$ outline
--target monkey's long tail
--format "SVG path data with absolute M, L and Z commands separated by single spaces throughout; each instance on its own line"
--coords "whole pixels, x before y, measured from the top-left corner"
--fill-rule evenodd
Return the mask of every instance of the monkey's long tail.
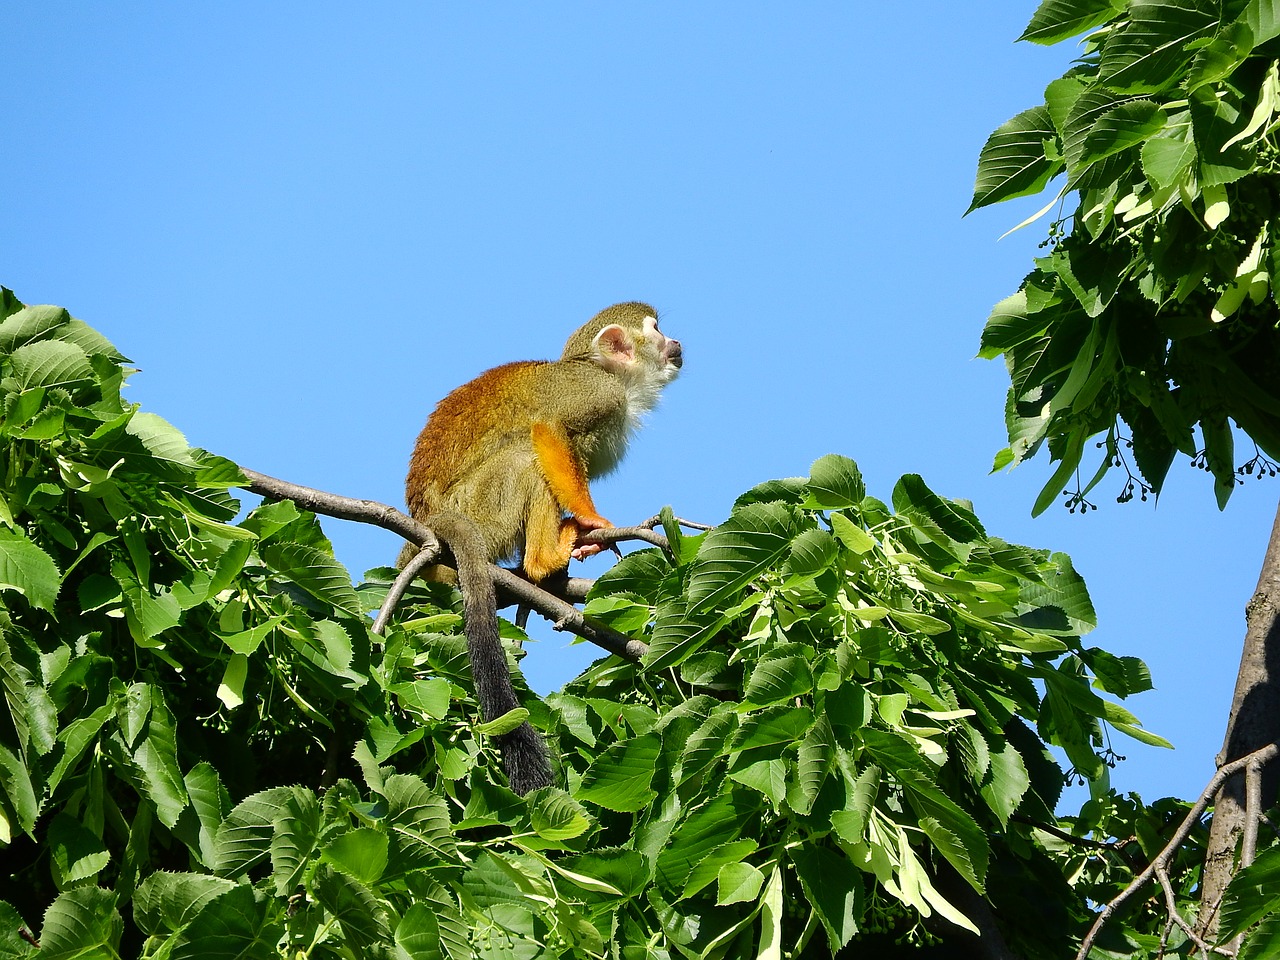
M 423 522 L 441 538 L 453 553 L 464 602 L 464 626 L 473 678 L 484 721 L 489 722 L 518 707 L 499 633 L 496 612 L 496 595 L 489 571 L 489 563 L 480 532 L 473 522 L 457 513 L 441 512 L 425 518 Z M 502 753 L 503 765 L 512 789 L 520 795 L 553 783 L 553 778 L 546 746 L 540 734 L 526 721 L 513 730 L 496 738 Z

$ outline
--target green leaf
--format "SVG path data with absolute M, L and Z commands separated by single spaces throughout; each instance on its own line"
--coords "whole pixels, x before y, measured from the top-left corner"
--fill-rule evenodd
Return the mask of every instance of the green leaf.
M 443 795 L 432 791 L 420 777 L 403 774 L 396 774 L 387 778 L 382 790 L 387 802 L 387 827 L 396 838 L 402 854 L 414 863 L 453 862 L 457 857 L 457 847 L 452 825 Z M 524 805 L 512 794 L 516 809 L 522 810 Z
M 294 787 L 275 787 L 252 794 L 236 805 L 218 829 L 215 844 L 216 859 L 213 867 L 217 874 L 232 878 L 242 875 L 267 859 L 275 819 L 288 814 L 287 802 L 294 796 Z
M 121 561 L 112 561 L 111 570 L 120 588 L 124 600 L 126 619 L 135 641 L 143 646 L 156 647 L 161 645 L 151 641 L 160 634 L 178 624 L 182 614 L 181 605 L 171 592 L 160 590 L 155 593 L 136 579 L 128 566 Z
M 758 808 L 759 795 L 733 788 L 698 805 L 673 832 L 658 856 L 656 867 L 656 877 L 659 885 L 675 894 L 681 894 L 695 866 L 703 862 L 712 851 L 739 838 L 745 832 L 749 832 Z M 714 872 L 707 882 L 715 878 Z
M 1129 19 L 1105 43 L 1099 65 L 1098 81 L 1121 93 L 1159 91 L 1173 85 L 1193 55 L 1187 46 L 1194 41 L 1209 36 L 1218 25 L 1217 4 L 1214 0 L 1159 0 L 1144 2 L 1130 3 L 1128 10 Z
M 813 685 L 812 673 L 808 660 L 799 654 L 762 660 L 755 667 L 743 693 L 744 704 L 766 706 L 810 693 Z
M 393 685 L 390 689 L 404 708 L 420 712 L 433 719 L 444 719 L 448 712 L 451 696 L 452 685 L 445 678 L 433 678 L 424 680 L 414 680 L 408 683 Z
M 118 957 L 124 922 L 116 908 L 116 897 L 111 891 L 94 886 L 81 886 L 62 892 L 46 911 L 40 934 L 39 960 L 85 960 L 92 957 Z
M 76 345 L 60 341 L 41 341 L 21 347 L 14 351 L 10 358 L 14 378 L 19 388 L 25 390 L 37 387 L 50 388 L 59 388 L 73 392 L 93 381 L 93 370 L 84 351 Z
M 1070 557 L 1060 552 L 1051 556 L 1052 569 L 1038 582 L 1027 582 L 1021 587 L 1018 624 L 1030 630 L 1079 636 L 1089 632 L 1097 625 L 1097 618 L 1084 581 L 1074 569 Z
M 293 582 L 317 599 L 353 617 L 362 617 L 360 601 L 345 567 L 329 553 L 302 543 L 273 541 L 260 548 L 261 557 L 272 569 Z
M 814 577 L 830 569 L 838 553 L 836 541 L 830 533 L 822 529 L 812 529 L 804 531 L 792 541 L 790 554 L 784 564 L 782 573 L 788 578 L 805 579 Z
M 823 927 L 832 953 L 839 952 L 856 934 L 864 911 L 863 896 L 863 880 L 859 870 L 846 856 L 818 845 L 806 845 L 793 848 L 790 853 L 799 880 L 809 905 Z
M 523 707 L 516 707 L 506 713 L 489 721 L 476 724 L 476 731 L 481 735 L 493 737 L 498 737 L 511 732 L 519 727 L 529 719 L 529 710 Z
M 744 752 L 764 749 L 770 751 L 770 756 L 777 755 L 776 749 L 795 743 L 803 737 L 814 720 L 813 712 L 808 708 L 777 705 L 760 711 L 743 718 L 738 729 L 731 739 L 729 745 L 732 750 Z
M 946 500 L 934 493 L 919 475 L 907 474 L 900 478 L 893 491 L 893 504 L 896 511 L 910 521 L 914 529 L 962 561 L 967 561 L 973 544 L 985 539 L 985 532 L 973 512 L 954 501 Z
M 133 917 L 139 928 L 148 935 L 162 937 L 182 929 L 205 904 L 236 887 L 232 881 L 203 874 L 157 871 L 147 876 L 139 885 L 133 896 Z
M 1048 158 L 1043 144 L 1056 141 L 1057 135 L 1046 107 L 1042 105 L 1024 111 L 1003 124 L 992 133 L 984 145 L 980 154 L 973 197 L 966 214 L 982 207 L 1001 201 L 1039 193 L 1051 177 L 1062 169 L 1061 161 Z
M 983 329 L 978 357 L 992 359 L 1018 345 L 1043 335 L 1047 321 L 1043 315 L 1028 311 L 1026 291 L 1021 290 L 1001 301 L 994 307 Z
M 734 764 L 728 775 L 733 780 L 761 794 L 768 799 L 774 808 L 780 808 L 785 800 L 789 773 L 794 765 L 782 756 Z
M 990 775 L 980 788 L 982 798 L 999 819 L 1002 825 L 1006 825 L 1030 787 L 1030 777 L 1020 753 L 1007 741 L 1001 749 L 991 753 Z
M 194 766 L 183 778 L 191 804 L 190 808 L 199 825 L 195 832 L 194 845 L 187 843 L 202 865 L 212 868 L 216 860 L 216 833 L 230 807 L 230 799 L 218 776 L 217 772 L 209 762 L 202 761 Z
M 1268 960 L 1280 955 L 1280 909 L 1275 909 L 1248 933 L 1238 955 L 1238 960 Z
M 1161 130 L 1165 124 L 1165 115 L 1160 106 L 1151 100 L 1143 99 L 1122 103 L 1100 115 L 1085 137 L 1081 162 L 1085 164 L 1092 164 L 1144 142 Z
M 1113 720 L 1109 720 L 1110 724 L 1116 729 L 1137 740 L 1148 745 L 1170 749 L 1174 749 L 1173 744 L 1166 739 L 1142 728 L 1132 723 Z
M 121 354 L 108 339 L 84 322 L 73 317 L 68 317 L 65 323 L 56 331 L 59 339 L 77 345 L 90 357 L 103 357 L 112 364 L 127 363 L 128 359 Z M 56 308 L 37 308 L 57 311 L 65 316 L 66 312 Z
M 694 653 L 710 640 L 727 621 L 725 617 L 708 614 L 692 615 L 681 596 L 659 602 L 655 610 L 655 621 L 649 644 L 649 650 L 643 661 L 646 670 L 652 672 L 675 666 Z
M 48 844 L 54 881 L 63 889 L 73 886 L 84 880 L 95 877 L 106 868 L 112 856 L 99 836 L 90 830 L 75 818 L 64 812 L 59 812 L 54 817 L 49 827 Z
M 567 840 L 581 835 L 591 827 L 591 821 L 585 809 L 565 792 L 555 788 L 546 788 L 536 792 L 530 805 L 530 818 L 535 833 L 543 839 L 557 841 Z
M 158 415 L 147 412 L 136 412 L 125 425 L 125 432 L 139 440 L 144 448 L 157 460 L 183 468 L 195 468 L 195 463 L 186 440 L 182 433 Z
M 5 744 L 0 741 L 0 799 L 6 800 L 17 819 L 17 826 L 29 835 L 33 835 L 36 820 L 40 812 L 40 801 L 37 797 L 36 790 L 31 778 L 31 772 L 23 761 Z M 4 817 L 0 816 L 0 828 L 8 835 L 11 826 Z M 1 815 L 7 812 L 0 806 Z
M 314 794 L 304 788 L 297 788 L 282 804 L 281 815 L 274 821 L 269 850 L 275 893 L 277 897 L 290 897 L 302 881 L 303 873 L 312 861 L 317 849 L 321 827 L 320 806 Z M 344 854 L 340 850 L 339 859 Z
M 1046 45 L 1050 45 L 1079 34 L 1107 22 L 1115 16 L 1115 7 L 1111 0 L 1043 0 L 1019 39 Z
M 815 461 L 811 466 L 808 484 L 809 500 L 820 509 L 838 509 L 860 505 L 866 494 L 866 488 L 860 471 L 855 462 L 849 458 L 835 454 L 828 454 Z
M 751 864 L 743 862 L 730 862 L 722 865 L 717 874 L 717 894 L 716 903 L 720 906 L 736 903 L 753 901 L 757 898 L 765 880 L 764 874 Z
M 1130 656 L 1118 657 L 1098 648 L 1090 648 L 1080 653 L 1097 677 L 1097 683 L 1101 688 L 1122 698 L 1153 689 L 1150 671 L 1146 664 L 1139 658 Z
M 257 897 L 253 888 L 247 884 L 240 884 L 206 902 L 176 938 L 170 956 L 171 960 L 213 960 L 220 957 L 229 960 L 271 960 L 279 955 L 274 947 L 281 934 L 281 924 L 267 918 L 266 899 Z
M 441 945 L 439 924 L 432 909 L 420 902 L 415 902 L 404 913 L 394 932 L 397 955 L 405 960 L 447 960 Z
M 577 799 L 591 802 L 610 810 L 626 813 L 639 811 L 648 805 L 657 795 L 651 786 L 662 741 L 658 733 L 649 733 L 613 744 L 591 763 L 574 793 Z
M 1079 465 L 1085 439 L 1083 433 L 1077 432 L 1068 437 L 1060 463 L 1042 489 L 1033 505 L 1032 516 L 1038 516 L 1056 500 Z
M 1239 20 L 1249 27 L 1255 49 L 1270 40 L 1280 35 L 1280 4 L 1275 0 L 1249 0 Z
M 9 354 L 28 344 L 51 337 L 70 319 L 70 315 L 64 308 L 48 305 L 33 305 L 24 307 L 6 317 L 0 324 L 0 355 Z
M 1272 847 L 1259 853 L 1253 863 L 1237 872 L 1230 881 L 1222 902 L 1220 936 L 1223 941 L 1228 941 L 1248 929 L 1268 915 L 1280 915 L 1280 847 Z
M 858 844 L 863 841 L 873 806 L 878 795 L 882 774 L 881 768 L 874 764 L 868 764 L 848 786 L 848 796 L 845 809 L 834 811 L 831 820 L 833 829 L 840 838 L 851 844 Z
M 21 593 L 31 605 L 37 608 L 52 611 L 62 582 L 62 576 L 52 558 L 41 548 L 21 533 L 0 527 L 0 590 L 10 589 Z
M 724 605 L 750 582 L 777 563 L 790 548 L 794 517 L 790 508 L 776 503 L 753 504 L 737 509 L 727 521 L 708 533 L 699 550 L 688 585 L 687 592 L 691 612 L 716 609 Z
M 830 515 L 832 530 L 837 540 L 855 554 L 863 555 L 871 551 L 876 546 L 876 540 L 861 527 L 843 513 L 835 512 Z
M 328 841 L 321 851 L 322 858 L 344 873 L 363 883 L 372 884 L 381 877 L 388 863 L 389 840 L 386 833 L 371 827 L 361 827 L 346 832 Z
M 1143 173 L 1156 188 L 1166 188 L 1185 182 L 1197 158 L 1197 152 L 1188 113 L 1184 112 L 1169 120 L 1163 129 L 1153 136 L 1143 145 L 1140 156 Z
M 577 874 L 590 877 L 618 891 L 621 896 L 631 898 L 640 895 L 648 884 L 650 875 L 648 858 L 638 851 L 629 849 L 600 847 L 578 856 L 564 858 L 558 862 L 566 868 Z
M 758 843 L 751 839 L 739 839 L 722 844 L 707 852 L 692 869 L 681 893 L 682 899 L 694 896 L 718 878 L 721 868 L 730 864 L 740 864 L 743 859 L 758 850 Z
M 982 893 L 989 857 L 989 845 L 985 834 L 971 815 L 961 808 L 936 785 L 914 771 L 899 770 L 894 773 L 906 789 L 907 796 L 921 818 L 920 826 L 929 835 L 935 846 L 975 890 Z
M 166 827 L 173 828 L 188 803 L 184 780 L 177 762 L 177 733 L 174 715 L 165 702 L 161 688 L 157 685 L 139 682 L 119 691 L 116 700 L 116 719 L 131 764 L 126 772 L 140 791 L 155 805 L 157 816 Z
M 659 598 L 661 584 L 672 567 L 662 551 L 654 549 L 638 551 L 627 554 L 597 579 L 589 594 L 591 599 L 620 595 L 637 597 L 649 604 L 656 603 Z

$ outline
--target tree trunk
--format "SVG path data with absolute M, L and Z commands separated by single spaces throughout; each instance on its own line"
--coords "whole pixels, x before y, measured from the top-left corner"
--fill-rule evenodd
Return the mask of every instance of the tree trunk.
M 1246 635 L 1223 748 L 1217 758 L 1218 767 L 1280 739 L 1280 512 L 1278 508 L 1256 590 L 1245 610 Z M 1246 776 L 1241 772 L 1227 781 L 1217 795 L 1206 852 L 1198 924 L 1200 935 L 1212 943 L 1218 926 L 1218 912 L 1223 894 L 1236 869 L 1236 853 L 1246 822 Z M 1280 764 L 1271 763 L 1262 772 L 1261 811 L 1275 804 L 1280 783 Z

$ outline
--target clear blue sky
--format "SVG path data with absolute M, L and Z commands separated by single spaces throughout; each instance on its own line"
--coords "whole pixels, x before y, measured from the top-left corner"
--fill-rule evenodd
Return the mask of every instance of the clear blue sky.
M 970 499 L 992 534 L 1070 553 L 1089 583 L 1101 623 L 1091 642 L 1150 663 L 1158 689 L 1128 702 L 1147 725 L 1179 745 L 1173 754 L 1119 738 L 1115 784 L 1147 797 L 1198 794 L 1220 746 L 1244 625 L 1280 484 L 1251 482 L 1220 515 L 1204 474 L 1176 464 L 1159 507 L 1114 504 L 1118 479 L 1096 492 L 1101 509 L 1084 519 L 1056 508 L 1033 522 L 1028 510 L 1049 469 L 1043 460 L 989 477 L 992 455 L 1002 446 L 1003 364 L 972 359 L 989 307 L 1017 287 L 1044 232 L 1043 223 L 997 243 L 998 237 L 1044 201 L 1028 201 L 964 218 L 980 146 L 994 127 L 1036 101 L 1076 51 L 1014 43 L 1035 4 L 461 4 L 379 3 L 55 4 L 12 1 L 0 9 L 7 63 L 0 96 L 7 146 L 0 158 L 5 203 L 0 280 L 25 301 L 59 303 L 103 331 L 141 368 L 130 395 L 183 429 L 190 440 L 260 471 L 344 494 L 401 503 L 403 472 L 415 435 L 437 398 L 499 361 L 556 356 L 568 331 L 611 302 L 642 298 L 661 308 L 665 332 L 684 341 L 687 365 L 618 474 L 597 487 L 600 510 L 617 523 L 638 522 L 669 502 L 681 516 L 717 522 L 739 492 L 766 478 L 803 474 L 818 455 L 835 450 L 858 460 L 874 494 L 887 499 L 897 475 L 918 471 L 938 493 Z M 543 631 L 524 662 L 535 688 L 551 690 L 590 660 L 587 652 Z M 353 573 L 391 561 L 399 546 L 388 533 L 333 522 L 325 525 Z

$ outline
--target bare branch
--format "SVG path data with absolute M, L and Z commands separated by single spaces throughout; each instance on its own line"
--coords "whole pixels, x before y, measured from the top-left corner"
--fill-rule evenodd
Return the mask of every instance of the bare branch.
M 640 540 L 660 548 L 670 556 L 671 549 L 666 537 L 643 525 L 627 527 L 598 529 L 589 531 L 579 536 L 576 541 L 577 544 L 598 544 L 604 546 L 613 546 L 624 540 Z
M 1253 763 L 1262 766 L 1280 756 L 1280 741 L 1276 741 L 1219 768 L 1171 838 L 1146 868 L 1118 895 L 1103 907 L 1082 943 L 1075 960 L 1085 960 L 1103 926 L 1121 905 L 1129 899 L 1160 871 L 1166 871 L 1169 863 L 1185 841 L 1214 796 L 1225 781 Z
M 509 570 L 494 566 L 493 571 L 494 586 L 537 611 L 553 623 L 556 630 L 567 630 L 618 656 L 637 661 L 648 651 L 647 645 L 586 617 L 573 605 L 538 587 Z
M 1191 927 L 1177 910 L 1176 896 L 1166 869 L 1162 866 L 1155 869 L 1155 875 L 1164 893 L 1167 914 L 1170 924 L 1176 924 L 1206 957 L 1210 953 L 1216 953 L 1227 956 L 1235 956 L 1235 951 L 1219 947 L 1211 946 L 1200 939 Z M 1166 942 L 1168 928 L 1166 928 L 1165 938 Z
M 332 517 L 380 526 L 422 547 L 419 557 L 438 558 L 443 547 L 430 529 L 397 509 L 377 501 L 350 498 L 299 485 L 250 470 L 241 468 L 248 481 L 244 488 L 266 497 L 291 500 L 308 511 Z M 568 630 L 614 654 L 637 661 L 647 651 L 647 645 L 587 618 L 570 603 L 544 590 L 504 568 L 491 564 L 491 573 L 496 586 L 551 621 L 558 630 Z M 393 600 L 391 590 L 384 605 L 388 617 L 413 577 L 402 574 L 393 584 L 392 591 L 404 580 Z M 581 579 L 567 577 L 564 583 L 573 590 L 572 597 L 580 590 L 585 595 Z M 619 531 L 602 530 L 593 532 L 605 536 Z M 624 527 L 622 539 L 632 538 Z M 385 620 L 381 612 L 378 620 L 385 628 Z

